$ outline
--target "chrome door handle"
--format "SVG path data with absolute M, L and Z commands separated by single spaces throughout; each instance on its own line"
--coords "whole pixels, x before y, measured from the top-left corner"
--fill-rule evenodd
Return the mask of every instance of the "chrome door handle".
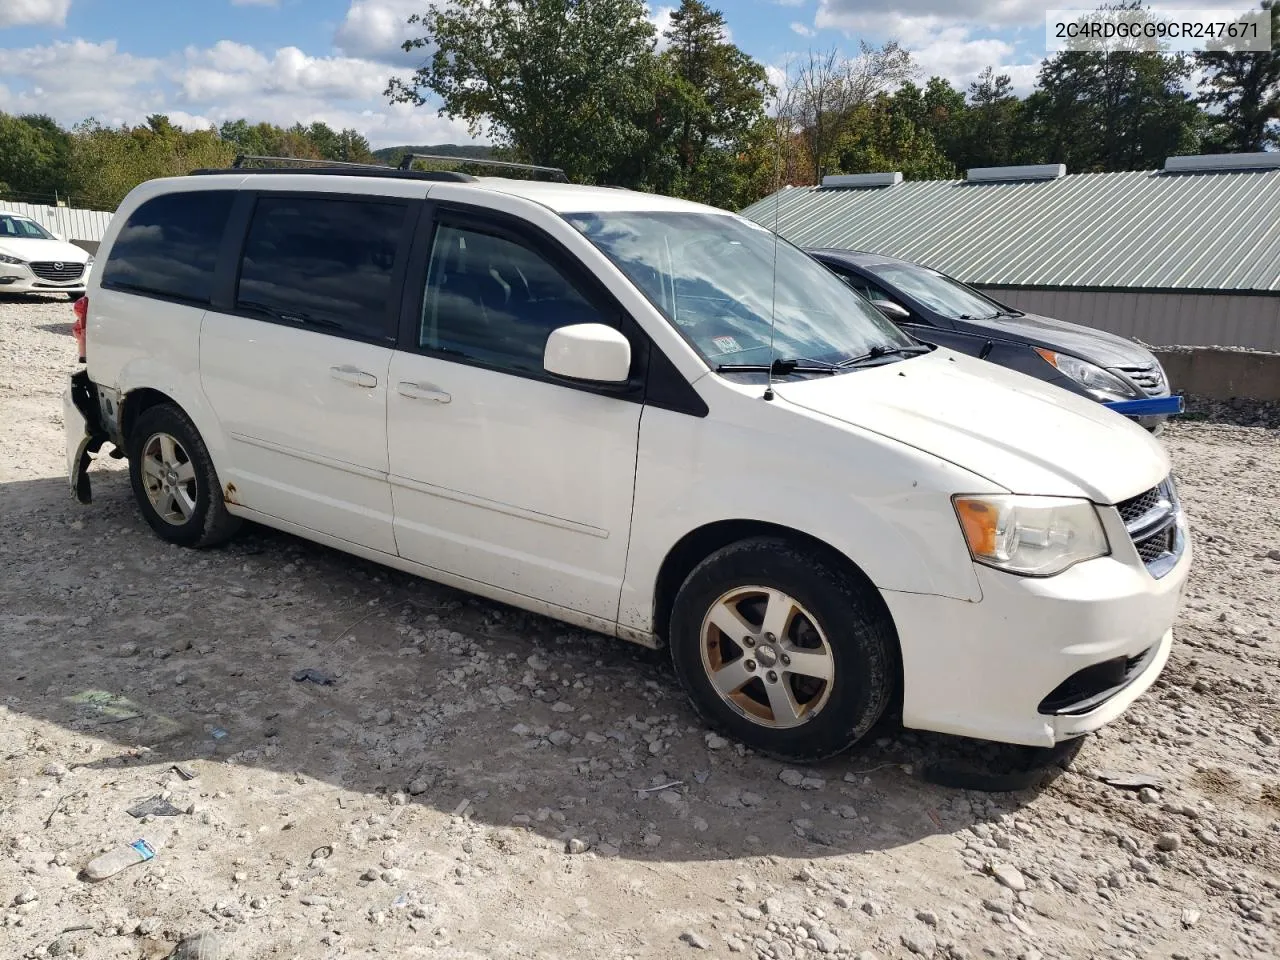
M 398 383 L 397 392 L 407 398 L 425 400 L 440 403 L 450 403 L 451 395 L 432 384 L 427 384 L 404 381 Z
M 369 388 L 376 387 L 378 383 L 377 377 L 370 373 L 360 370 L 352 365 L 330 366 L 330 375 L 335 379 L 354 386 Z

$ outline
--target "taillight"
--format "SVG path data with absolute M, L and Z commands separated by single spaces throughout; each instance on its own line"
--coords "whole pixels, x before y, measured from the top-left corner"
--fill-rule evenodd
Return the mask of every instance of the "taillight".
M 73 325 L 73 334 L 76 340 L 79 360 L 84 363 L 86 356 L 86 331 L 87 327 L 88 299 L 86 295 L 75 301 L 73 308 L 76 319 Z

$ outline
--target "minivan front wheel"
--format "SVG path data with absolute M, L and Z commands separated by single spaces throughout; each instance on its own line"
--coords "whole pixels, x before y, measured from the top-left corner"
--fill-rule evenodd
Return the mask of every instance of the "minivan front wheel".
M 696 708 L 710 724 L 762 752 L 791 760 L 811 761 L 833 756 L 859 740 L 882 716 L 892 695 L 894 631 L 886 613 L 868 592 L 875 588 L 818 553 L 778 537 L 744 539 L 713 553 L 691 572 L 675 599 L 669 633 L 675 669 Z
M 163 540 L 180 545 L 198 547 L 214 545 L 228 539 L 238 528 L 240 520 L 227 512 L 214 466 L 202 439 L 188 416 L 179 408 L 170 404 L 160 404 L 144 411 L 134 424 L 129 439 L 129 458 L 131 482 L 136 502 L 149 525 Z

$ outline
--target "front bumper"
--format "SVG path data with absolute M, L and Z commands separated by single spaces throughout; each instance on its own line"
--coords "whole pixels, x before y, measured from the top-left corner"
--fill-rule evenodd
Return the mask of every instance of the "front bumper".
M 904 681 L 903 721 L 905 726 L 983 739 L 1045 747 L 1095 730 L 1116 718 L 1152 685 L 1168 660 L 1173 638 L 1172 628 L 1192 560 L 1189 540 L 1172 568 L 1158 579 L 1145 567 L 1120 526 L 1118 531 L 1109 529 L 1114 555 L 1082 563 L 1049 579 L 1018 577 L 982 566 L 975 567 L 984 599 L 974 603 L 939 597 L 885 591 L 883 595 L 897 626 L 902 652 Z M 1072 702 L 1070 679 L 1097 675 L 1115 680 L 1080 684 L 1081 694 Z
M 83 273 L 81 277 L 75 280 L 65 282 L 45 280 L 38 277 L 25 267 L 16 265 L 0 263 L 0 294 L 85 294 L 88 268 Z

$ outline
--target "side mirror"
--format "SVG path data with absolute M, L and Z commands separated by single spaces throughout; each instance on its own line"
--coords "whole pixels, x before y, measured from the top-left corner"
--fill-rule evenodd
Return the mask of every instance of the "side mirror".
M 902 321 L 910 318 L 910 312 L 900 305 L 891 301 L 878 299 L 871 302 L 883 314 L 890 319 L 896 321 Z
M 599 383 L 621 383 L 627 381 L 631 363 L 631 345 L 622 333 L 604 324 L 584 323 L 564 326 L 553 330 L 545 345 L 543 366 L 548 373 L 574 379 Z

